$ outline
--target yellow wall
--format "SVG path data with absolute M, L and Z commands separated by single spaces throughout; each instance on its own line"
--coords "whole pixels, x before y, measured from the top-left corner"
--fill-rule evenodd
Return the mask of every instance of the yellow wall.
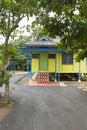
M 56 70 L 57 74 L 58 72 L 62 72 L 61 71 L 62 66 L 60 65 L 62 62 L 62 54 L 61 53 L 57 53 L 56 56 Z
M 38 72 L 38 71 L 39 65 L 38 67 L 39 63 L 39 60 L 37 59 L 32 59 L 32 72 Z
M 48 62 L 48 66 L 49 72 L 54 73 L 55 71 L 55 59 L 49 59 Z
M 60 73 L 78 73 L 79 71 L 79 65 L 80 67 L 80 73 L 87 73 L 87 69 L 86 60 L 85 58 L 83 62 L 82 60 L 80 63 L 80 66 L 79 63 L 75 61 L 75 58 L 77 54 L 74 54 L 74 63 L 69 65 L 70 64 L 64 64 L 66 65 L 62 64 L 62 54 L 60 54 Z M 58 59 L 59 53 L 57 55 L 57 59 Z M 57 62 L 57 66 L 56 66 L 57 68 L 58 64 Z M 57 71 L 58 73 L 58 68 Z M 58 62 L 58 60 L 56 61 Z
M 73 65 L 62 65 L 61 68 L 61 72 L 64 73 L 71 73 L 71 70 L 73 73 Z
M 69 65 L 70 64 L 62 64 L 62 53 L 56 53 L 56 62 L 55 59 L 48 59 L 48 71 L 52 73 L 54 73 L 55 71 L 55 65 L 56 63 L 56 73 L 60 72 L 61 73 L 78 73 L 79 71 L 79 63 L 78 63 L 74 60 L 74 63 Z M 39 59 L 32 59 L 32 72 L 38 72 L 39 70 Z M 85 60 L 80 62 L 80 73 L 87 73 L 87 71 L 86 58 Z M 75 53 L 74 55 L 74 59 L 75 59 L 76 55 Z M 59 60 L 60 62 L 60 67 L 59 64 Z

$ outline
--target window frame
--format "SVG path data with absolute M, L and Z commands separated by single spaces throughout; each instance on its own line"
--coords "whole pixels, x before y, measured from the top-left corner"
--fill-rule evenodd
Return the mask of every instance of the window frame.
M 56 54 L 48 54 L 48 59 L 56 59 Z
M 73 63 L 73 53 L 62 53 L 62 64 L 65 65 L 72 65 Z
M 32 54 L 32 58 L 34 59 L 38 59 L 39 58 L 39 54 L 38 53 L 36 54 Z

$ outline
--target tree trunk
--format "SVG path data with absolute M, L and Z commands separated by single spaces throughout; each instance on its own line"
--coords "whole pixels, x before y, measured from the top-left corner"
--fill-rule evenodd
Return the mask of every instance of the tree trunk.
M 8 82 L 5 83 L 5 98 L 8 102 L 9 100 L 9 79 Z
M 9 99 L 9 83 L 8 70 L 7 69 L 9 65 L 8 62 L 5 66 L 4 64 L 4 74 L 5 86 L 5 97 L 8 102 Z
M 4 62 L 4 74 L 5 88 L 5 98 L 8 103 L 9 100 L 9 81 L 8 72 L 8 68 L 10 63 L 9 56 L 8 43 L 9 39 L 9 35 L 6 35 L 5 44 L 5 49 Z

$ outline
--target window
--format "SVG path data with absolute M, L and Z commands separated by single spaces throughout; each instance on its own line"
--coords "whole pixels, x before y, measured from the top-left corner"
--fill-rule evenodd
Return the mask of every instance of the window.
M 53 54 L 49 54 L 49 59 L 55 59 L 55 56 L 57 55 Z
M 39 54 L 32 54 L 32 58 L 36 58 L 34 59 L 39 58 Z
M 62 64 L 73 64 L 73 54 L 69 53 L 63 53 L 62 56 Z

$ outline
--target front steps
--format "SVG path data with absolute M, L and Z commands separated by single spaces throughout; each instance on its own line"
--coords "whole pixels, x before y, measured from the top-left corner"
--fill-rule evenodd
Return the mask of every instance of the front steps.
M 38 83 L 48 83 L 49 81 L 49 73 L 47 72 L 39 72 L 38 75 Z
M 33 81 L 37 81 L 39 83 L 48 83 L 49 81 L 49 73 L 47 72 L 37 72 L 39 73 L 35 73 L 33 77 L 32 76 Z

